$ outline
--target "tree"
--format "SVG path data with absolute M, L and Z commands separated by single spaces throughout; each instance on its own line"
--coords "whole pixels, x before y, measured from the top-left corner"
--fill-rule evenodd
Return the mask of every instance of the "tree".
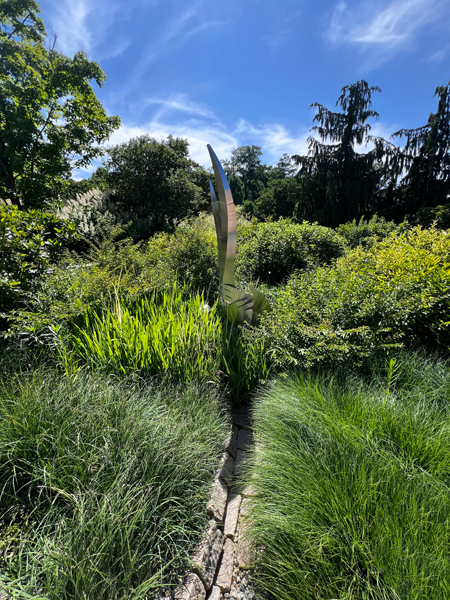
M 335 106 L 341 106 L 342 112 L 333 112 L 317 102 L 311 105 L 318 110 L 312 122 L 319 123 L 311 129 L 319 135 L 320 141 L 312 137 L 308 139 L 309 153 L 308 157 L 296 156 L 292 157 L 300 168 L 298 176 L 301 180 L 304 197 L 302 202 L 303 206 L 310 206 L 314 220 L 333 227 L 341 223 L 356 219 L 371 211 L 374 198 L 388 164 L 386 160 L 387 154 L 395 152 L 395 147 L 381 138 L 376 138 L 369 135 L 371 127 L 367 122 L 369 118 L 378 118 L 378 113 L 371 109 L 373 94 L 381 90 L 377 87 L 369 87 L 366 81 L 362 81 L 343 87 Z M 369 143 L 374 145 L 374 149 L 364 154 L 355 151 L 355 146 Z
M 416 214 L 421 207 L 433 207 L 450 202 L 450 82 L 445 86 L 437 87 L 434 95 L 438 97 L 437 113 L 430 113 L 427 124 L 415 129 L 403 129 L 393 134 L 393 137 L 406 137 L 406 144 L 399 155 L 400 161 L 400 169 L 407 169 L 407 173 L 401 184 L 402 198 L 405 212 Z
M 253 146 L 242 146 L 232 150 L 231 161 L 224 161 L 224 169 L 227 175 L 235 204 L 243 204 L 244 208 L 247 212 L 253 212 L 253 204 L 254 202 L 267 185 L 269 168 L 261 162 L 262 151 L 260 146 L 251 145 Z
M 285 153 L 279 160 L 275 167 L 269 169 L 268 176 L 269 174 L 269 182 L 274 179 L 281 179 L 294 176 L 297 173 L 298 169 L 293 162 L 292 157 Z
M 94 80 L 100 88 L 106 77 L 97 63 L 89 61 L 83 52 L 78 52 L 72 59 L 55 50 L 56 38 L 50 47 L 45 47 L 46 31 L 43 23 L 38 15 L 40 11 L 38 4 L 33 0 L 0 0 L 0 197 L 6 198 L 21 208 L 42 207 L 59 195 L 70 177 L 72 169 L 87 166 L 93 158 L 101 156 L 103 152 L 100 146 L 120 124 L 119 117 L 108 117 L 90 85 Z
M 309 214 L 304 214 L 302 203 L 303 196 L 301 182 L 296 177 L 291 176 L 282 178 L 274 178 L 269 181 L 268 187 L 264 189 L 254 203 L 254 214 L 260 220 L 264 220 L 270 217 L 277 218 L 292 218 L 302 220 L 308 218 Z
M 157 231 L 171 231 L 176 222 L 208 206 L 209 199 L 209 176 L 202 167 L 189 158 L 189 148 L 187 140 L 170 136 L 165 140 L 159 141 L 147 135 L 144 135 L 108 149 L 109 158 L 105 163 L 107 183 L 112 192 L 112 198 L 123 218 L 133 220 L 132 235 L 136 238 L 144 238 Z

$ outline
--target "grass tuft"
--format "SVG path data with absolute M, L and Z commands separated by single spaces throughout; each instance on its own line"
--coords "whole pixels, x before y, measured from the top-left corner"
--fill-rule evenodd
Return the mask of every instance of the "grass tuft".
M 444 362 L 416 354 L 397 357 L 387 364 L 383 372 L 374 364 L 371 384 L 354 376 L 304 375 L 275 382 L 259 395 L 255 410 L 255 436 L 260 445 L 251 462 L 247 476 L 258 493 L 250 505 L 251 540 L 260 557 L 255 578 L 259 587 L 270 599 L 285 600 L 329 599 L 354 600 L 447 599 L 450 594 L 450 521 L 448 517 L 450 509 L 450 369 Z
M 0 566 L 3 582 L 12 597 L 40 597 L 48 599 L 101 600 L 148 598 L 161 587 L 175 584 L 179 574 L 187 567 L 189 554 L 198 540 L 205 522 L 204 507 L 226 427 L 218 397 L 208 388 L 194 383 L 187 387 L 138 383 L 84 372 L 69 378 L 45 367 L 34 373 L 8 377 L 0 390 Z
M 176 381 L 188 382 L 194 379 L 200 381 L 206 378 L 217 377 L 217 354 L 221 328 L 219 316 L 215 310 L 206 309 L 203 297 L 198 294 L 188 299 L 175 286 L 171 293 L 162 293 L 160 301 L 144 298 L 130 308 L 117 299 L 115 307 L 100 313 L 87 310 L 81 324 L 72 326 L 72 332 L 66 338 L 61 355 L 68 371 L 73 372 L 82 366 L 122 374 L 138 373 L 144 376 L 165 375 Z

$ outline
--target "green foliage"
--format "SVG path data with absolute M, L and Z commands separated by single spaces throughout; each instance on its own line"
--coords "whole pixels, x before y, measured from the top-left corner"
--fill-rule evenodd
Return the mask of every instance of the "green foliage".
M 0 535 L 4 546 L 0 561 L 2 582 L 9 597 L 37 597 L 49 600 L 117 600 L 125 598 L 143 600 L 154 595 L 159 587 L 178 584 L 178 573 L 185 571 L 207 519 L 204 509 L 225 430 L 219 399 L 209 386 L 172 387 L 168 382 L 160 386 L 107 378 L 86 373 L 69 378 L 42 366 L 33 373 L 21 373 L 2 381 L 0 397 Z
M 303 198 L 301 182 L 295 177 L 287 177 L 280 179 L 273 179 L 269 181 L 268 187 L 263 190 L 257 199 L 253 202 L 253 213 L 259 220 L 264 220 L 270 217 L 275 219 L 280 218 L 296 218 L 303 219 L 306 215 L 302 204 Z
M 337 261 L 336 265 L 293 277 L 284 290 L 279 293 L 276 307 L 273 312 L 261 318 L 268 349 L 278 366 L 324 364 L 336 365 L 343 362 L 360 363 L 377 352 L 387 352 L 389 348 L 406 345 L 424 344 L 447 351 L 450 344 L 450 241 L 446 233 L 435 229 L 425 230 L 418 227 L 400 234 L 394 233 L 366 250 L 358 247 Z
M 396 223 L 387 221 L 382 217 L 375 215 L 367 221 L 362 216 L 358 223 L 354 220 L 344 224 L 339 225 L 336 229 L 337 233 L 344 238 L 351 249 L 361 246 L 365 248 L 372 246 L 374 243 L 383 239 L 393 232 L 399 227 Z M 407 228 L 406 222 L 402 227 L 403 229 Z
M 269 359 L 265 350 L 264 341 L 256 333 L 255 328 L 245 324 L 236 327 L 224 313 L 223 317 L 221 346 L 219 359 L 221 363 L 222 381 L 232 402 L 236 404 L 248 401 L 258 385 L 268 379 L 271 368 Z
M 268 600 L 310 600 L 324 598 L 387 600 L 419 599 L 446 600 L 450 591 L 448 583 L 450 530 L 448 520 L 449 500 L 450 431 L 449 424 L 450 374 L 448 366 L 434 357 L 404 355 L 389 363 L 383 376 L 375 364 L 370 386 L 358 379 L 308 375 L 277 382 L 260 394 L 254 412 L 254 434 L 258 444 L 247 477 L 256 494 L 252 500 L 248 517 L 251 523 L 249 535 L 259 558 L 254 578 Z
M 72 59 L 45 45 L 45 28 L 41 19 L 37 16 L 40 11 L 38 4 L 33 0 L 0 0 L 0 196 L 19 206 L 41 208 L 55 199 L 69 181 L 72 169 L 86 166 L 94 158 L 103 154 L 100 146 L 120 124 L 119 117 L 108 117 L 89 83 L 93 80 L 101 87 L 106 77 L 97 64 L 89 61 L 83 52 L 78 52 Z
M 314 266 L 326 264 L 343 254 L 345 250 L 345 244 L 342 238 L 332 230 L 315 224 L 304 223 L 296 224 L 289 220 L 280 220 L 276 222 L 259 223 L 247 229 L 240 235 L 236 263 L 237 278 L 244 281 L 258 281 L 271 284 L 279 283 L 286 279 L 296 270 L 306 270 Z
M 156 259 L 159 272 L 167 272 L 170 279 L 175 277 L 181 287 L 187 286 L 192 290 L 202 292 L 213 301 L 217 293 L 218 287 L 218 272 L 217 239 L 212 220 L 204 215 L 197 218 L 182 222 L 177 228 L 173 234 L 161 233 L 150 239 L 145 248 L 146 253 Z
M 208 176 L 204 170 L 189 157 L 187 140 L 170 136 L 166 140 L 158 141 L 147 135 L 144 135 L 108 149 L 109 157 L 105 164 L 107 172 L 105 176 L 107 185 L 112 191 L 112 199 L 125 222 L 134 221 L 130 232 L 134 239 L 148 238 L 152 234 L 159 231 L 172 231 L 177 222 L 201 210 L 209 200 Z
M 114 205 L 111 201 L 108 194 L 88 185 L 85 192 L 74 193 L 76 188 L 72 190 L 74 194 L 66 198 L 63 206 L 57 208 L 56 212 L 57 216 L 69 220 L 75 224 L 77 229 L 84 238 L 91 241 L 98 240 L 105 235 L 105 231 L 113 229 L 118 220 Z
M 33 210 L 26 212 L 20 211 L 16 207 L 0 206 L 0 312 L 5 313 L 13 309 L 22 307 L 32 293 L 36 291 L 45 275 L 51 270 L 53 262 L 63 248 L 75 242 L 77 238 L 74 225 L 69 222 L 65 222 L 50 214 Z
M 125 232 L 120 226 L 114 226 L 98 244 L 91 244 L 87 253 L 81 257 L 75 253 L 64 255 L 51 269 L 41 281 L 40 285 L 28 298 L 28 310 L 18 310 L 15 314 L 10 316 L 10 336 L 25 341 L 48 343 L 49 338 L 54 341 L 55 332 L 63 325 L 77 319 L 89 308 L 94 311 L 106 309 L 115 305 L 118 297 L 127 302 L 135 302 L 159 289 L 170 289 L 174 280 L 169 278 L 167 271 L 159 272 L 157 257 L 145 254 L 141 248 L 141 244 L 135 244 L 129 239 L 119 239 Z
M 117 225 L 108 231 L 98 243 L 91 243 L 87 252 L 82 256 L 73 253 L 64 255 L 42 280 L 39 288 L 30 295 L 27 310 L 18 310 L 10 319 L 11 330 L 10 335 L 25 341 L 48 342 L 58 328 L 82 316 L 88 307 L 94 311 L 112 309 L 119 299 L 129 306 L 141 301 L 144 297 L 152 297 L 155 292 L 170 292 L 175 282 L 188 295 L 192 292 L 203 293 L 205 298 L 214 304 L 218 282 L 217 245 L 212 223 L 210 218 L 201 217 L 179 226 L 174 234 L 157 234 L 146 244 L 142 243 L 134 244 L 130 238 L 123 239 L 124 229 Z
M 418 224 L 424 227 L 429 227 L 434 226 L 439 229 L 450 229 L 450 204 L 446 204 L 434 207 L 423 207 L 418 210 L 415 218 Z
M 236 205 L 243 205 L 247 213 L 252 211 L 252 204 L 257 198 L 267 184 L 268 172 L 267 166 L 261 163 L 262 152 L 261 147 L 252 145 L 253 146 L 242 146 L 232 150 L 230 161 L 225 161 L 223 166 L 228 178 L 234 201 Z
M 404 129 L 394 133 L 392 137 L 406 137 L 406 143 L 398 157 L 402 169 L 407 169 L 407 173 L 401 183 L 402 201 L 404 205 L 404 211 L 414 215 L 420 207 L 435 206 L 446 203 L 450 194 L 450 82 L 445 86 L 437 87 L 434 95 L 438 97 L 438 103 L 437 112 L 430 114 L 426 125 L 415 129 Z
M 362 80 L 343 88 L 336 104 L 341 107 L 342 112 L 333 112 L 316 102 L 310 106 L 317 110 L 313 121 L 319 124 L 311 129 L 318 134 L 320 141 L 312 137 L 309 138 L 309 156 L 293 156 L 300 168 L 298 176 L 301 180 L 304 197 L 302 203 L 304 208 L 309 210 L 306 218 L 317 220 L 322 224 L 334 227 L 370 213 L 374 203 L 376 193 L 387 175 L 395 176 L 397 172 L 394 162 L 385 160 L 387 156 L 396 155 L 396 148 L 381 138 L 375 138 L 369 135 L 371 127 L 367 122 L 369 118 L 378 118 L 378 113 L 372 109 L 372 95 L 381 90 L 377 87 L 369 87 L 366 81 Z M 374 149 L 364 154 L 355 151 L 355 146 L 369 143 L 374 144 Z M 389 167 L 393 167 L 393 172 L 388 174 Z
M 200 294 L 185 301 L 182 293 L 175 286 L 172 293 L 162 293 L 160 298 L 144 298 L 134 306 L 128 308 L 118 300 L 115 306 L 102 313 L 87 310 L 81 323 L 73 325 L 63 341 L 64 346 L 60 353 L 68 371 L 72 372 L 85 367 L 123 374 L 139 373 L 143 376 L 166 375 L 172 380 L 188 382 L 194 379 L 201 381 L 207 378 L 217 378 L 217 353 L 221 332 L 220 320 L 214 308 L 209 310 Z

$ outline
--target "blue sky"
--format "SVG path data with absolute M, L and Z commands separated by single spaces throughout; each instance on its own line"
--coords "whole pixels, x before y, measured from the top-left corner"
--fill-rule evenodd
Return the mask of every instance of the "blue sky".
M 90 59 L 98 62 L 107 75 L 107 82 L 97 94 L 109 114 L 121 116 L 122 126 L 111 138 L 111 143 L 119 143 L 144 133 L 160 139 L 170 134 L 187 138 L 190 143 L 191 157 L 209 167 L 206 142 L 212 145 L 220 159 L 229 158 L 232 149 L 240 145 L 253 144 L 262 146 L 264 163 L 274 164 L 283 153 L 305 153 L 314 111 L 308 107 L 315 100 L 332 109 L 343 86 L 364 79 L 383 90 L 374 97 L 373 108 L 380 113 L 380 119 L 372 123 L 374 134 L 386 137 L 398 129 L 421 126 L 436 109 L 435 87 L 447 84 L 450 78 L 450 0 L 154 0 L 44 0 L 40 3 L 43 18 L 49 32 L 53 29 L 58 35 L 57 49 L 69 55 L 83 49 Z

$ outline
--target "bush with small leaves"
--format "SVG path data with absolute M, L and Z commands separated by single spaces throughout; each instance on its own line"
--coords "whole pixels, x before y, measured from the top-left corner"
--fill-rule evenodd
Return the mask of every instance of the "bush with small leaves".
M 359 246 L 337 261 L 336 265 L 291 278 L 286 288 L 278 294 L 275 311 L 262 316 L 262 325 L 268 351 L 279 368 L 295 365 L 335 364 L 347 361 L 353 364 L 361 363 L 374 354 L 402 346 L 424 345 L 447 352 L 450 343 L 450 238 L 445 231 L 417 227 L 401 234 L 394 233 L 365 250 Z
M 280 221 L 259 223 L 247 228 L 240 237 L 236 262 L 237 279 L 246 282 L 253 282 L 258 280 L 263 283 L 277 284 L 285 280 L 296 271 L 305 271 L 320 265 L 328 264 L 345 253 L 345 242 L 338 234 L 331 229 L 306 222 L 299 224 L 295 223 L 288 219 L 280 219 Z

